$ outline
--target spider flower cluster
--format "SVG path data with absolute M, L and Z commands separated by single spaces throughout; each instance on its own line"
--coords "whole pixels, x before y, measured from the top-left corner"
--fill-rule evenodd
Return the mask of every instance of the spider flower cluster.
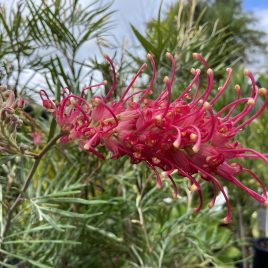
M 98 157 L 104 159 L 104 155 L 98 150 L 97 146 L 105 146 L 111 154 L 111 158 L 117 158 L 124 155 L 128 155 L 134 163 L 145 162 L 155 174 L 157 186 L 161 188 L 163 178 L 168 178 L 173 186 L 173 196 L 177 197 L 177 187 L 172 177 L 175 173 L 188 179 L 190 183 L 189 191 L 198 192 L 200 201 L 197 211 L 202 208 L 203 202 L 200 179 L 210 183 L 213 188 L 214 196 L 208 207 L 214 206 L 218 190 L 222 193 L 225 199 L 227 207 L 227 215 L 223 221 L 227 224 L 231 218 L 231 210 L 228 197 L 221 183 L 222 180 L 229 181 L 242 189 L 255 199 L 268 207 L 268 203 L 265 186 L 256 174 L 239 163 L 240 158 L 258 158 L 268 163 L 266 156 L 250 148 L 246 148 L 234 139 L 237 132 L 256 118 L 263 112 L 268 103 L 268 93 L 266 89 L 257 87 L 251 72 L 247 70 L 245 72 L 252 84 L 251 92 L 249 97 L 241 97 L 240 85 L 235 85 L 236 99 L 232 102 L 227 104 L 219 111 L 213 110 L 213 105 L 220 97 L 227 88 L 231 78 L 232 68 L 227 68 L 226 80 L 218 90 L 216 95 L 212 97 L 211 92 L 214 86 L 214 73 L 200 53 L 194 53 L 193 57 L 201 61 L 206 69 L 207 83 L 205 89 L 201 89 L 200 82 L 201 69 L 191 69 L 193 78 L 189 84 L 176 99 L 172 101 L 172 86 L 174 81 L 176 66 L 173 56 L 168 51 L 167 56 L 171 63 L 171 74 L 163 79 L 165 87 L 156 99 L 147 98 L 152 93 L 156 72 L 156 68 L 153 56 L 148 53 L 148 59 L 152 67 L 152 76 L 147 89 L 141 89 L 131 94 L 130 90 L 138 77 L 147 66 L 143 64 L 124 91 L 121 97 L 116 100 L 111 97 L 117 83 L 115 68 L 111 59 L 107 55 L 103 56 L 110 63 L 113 75 L 113 84 L 105 97 L 93 96 L 89 102 L 85 97 L 85 91 L 105 85 L 106 81 L 84 88 L 80 96 L 72 94 L 68 89 L 64 89 L 60 102 L 53 102 L 44 90 L 39 91 L 44 107 L 53 114 L 61 128 L 67 134 L 61 138 L 61 142 L 78 141 L 81 148 L 94 154 Z M 261 194 L 244 185 L 238 178 L 240 173 L 245 173 L 256 181 L 262 190 Z M 254 105 L 260 95 L 264 95 L 262 105 L 252 113 Z M 244 105 L 240 113 L 236 112 L 237 105 Z
M 16 113 L 18 109 L 22 108 L 25 102 L 22 98 L 16 99 L 13 91 L 8 89 L 4 86 L 0 86 L 0 154 L 3 153 L 13 154 L 22 153 L 25 149 L 24 145 L 19 146 L 16 141 L 17 128 L 22 124 L 22 120 L 20 118 Z

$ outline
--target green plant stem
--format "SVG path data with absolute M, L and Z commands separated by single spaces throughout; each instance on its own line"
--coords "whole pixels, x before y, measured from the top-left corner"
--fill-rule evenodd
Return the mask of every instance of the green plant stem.
M 146 228 L 144 219 L 141 205 L 141 199 L 142 197 L 140 193 L 138 193 L 136 199 L 136 206 L 139 216 L 139 224 L 141 225 L 144 235 L 144 236 L 148 250 L 149 254 L 150 253 L 152 252 L 152 248 L 150 244 L 148 235 L 147 230 Z
M 59 134 L 49 141 L 49 142 L 38 155 L 35 156 L 35 160 L 29 173 L 25 181 L 19 194 L 14 202 L 10 208 L 9 208 L 5 225 L 3 229 L 2 236 L 2 241 L 3 241 L 8 232 L 11 225 L 11 222 L 13 214 L 15 210 L 19 204 L 21 200 L 21 198 L 24 194 L 28 188 L 35 173 L 37 169 L 42 158 L 56 142 L 62 135 L 65 135 L 62 133 Z

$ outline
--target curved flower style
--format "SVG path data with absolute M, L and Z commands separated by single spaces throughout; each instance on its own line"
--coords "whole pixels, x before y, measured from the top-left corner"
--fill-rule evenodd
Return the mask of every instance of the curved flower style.
M 134 163 L 145 162 L 155 173 L 157 186 L 161 188 L 163 177 L 169 178 L 173 185 L 173 196 L 177 197 L 177 187 L 171 175 L 176 173 L 189 179 L 191 185 L 189 190 L 199 193 L 200 204 L 196 211 L 200 210 L 203 204 L 200 184 L 193 175 L 198 173 L 201 179 L 210 183 L 214 190 L 214 196 L 208 207 L 214 206 L 218 188 L 223 195 L 226 201 L 228 212 L 223 221 L 227 224 L 231 218 L 231 210 L 228 198 L 219 180 L 220 178 L 231 182 L 241 188 L 258 201 L 268 207 L 268 203 L 265 186 L 259 178 L 250 170 L 244 167 L 238 162 L 239 158 L 259 158 L 268 164 L 268 157 L 250 148 L 243 147 L 238 141 L 234 140 L 236 133 L 262 113 L 268 103 L 268 91 L 263 88 L 258 89 L 251 72 L 246 69 L 245 74 L 251 80 L 252 88 L 250 97 L 241 97 L 239 84 L 235 86 L 237 98 L 217 112 L 213 110 L 213 105 L 226 89 L 231 79 L 232 69 L 227 67 L 227 78 L 214 97 L 209 97 L 213 87 L 214 73 L 200 53 L 194 53 L 193 57 L 201 61 L 206 69 L 207 77 L 207 86 L 201 93 L 200 86 L 200 69 L 192 69 L 193 79 L 178 97 L 172 102 L 171 97 L 171 90 L 174 79 L 176 67 L 173 56 L 168 51 L 167 56 L 173 66 L 170 76 L 164 78 L 165 88 L 156 99 L 145 98 L 151 93 L 156 75 L 156 66 L 152 55 L 148 53 L 148 58 L 151 64 L 153 72 L 148 88 L 130 94 L 129 92 L 133 84 L 147 65 L 143 64 L 128 86 L 119 100 L 112 99 L 111 95 L 116 86 L 116 75 L 114 66 L 111 59 L 107 55 L 103 55 L 110 64 L 113 74 L 113 84 L 105 97 L 94 96 L 89 103 L 84 97 L 85 91 L 106 84 L 106 81 L 83 89 L 81 96 L 74 95 L 68 89 L 64 89 L 60 103 L 52 102 L 44 90 L 39 91 L 43 104 L 55 117 L 57 122 L 66 134 L 61 141 L 77 140 L 83 150 L 90 151 L 100 158 L 105 158 L 96 148 L 100 145 L 104 145 L 112 154 L 112 158 L 117 158 L 123 155 L 128 155 Z M 242 183 L 236 176 L 242 173 L 246 173 L 258 183 L 262 189 L 262 194 L 257 193 Z M 250 113 L 259 95 L 264 95 L 265 99 L 260 108 L 253 115 L 242 121 Z M 240 103 L 244 103 L 244 107 L 241 113 L 234 113 L 236 108 Z M 189 92 L 195 85 L 196 89 L 194 93 Z

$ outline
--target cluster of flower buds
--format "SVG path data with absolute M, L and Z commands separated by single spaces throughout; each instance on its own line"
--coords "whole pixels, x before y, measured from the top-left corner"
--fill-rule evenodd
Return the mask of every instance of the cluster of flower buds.
M 17 127 L 21 125 L 22 121 L 16 113 L 19 108 L 22 108 L 25 102 L 22 98 L 15 99 L 14 91 L 9 90 L 4 86 L 0 86 L 0 154 L 13 154 L 22 153 L 26 147 L 22 146 L 19 146 L 16 141 L 16 133 Z
M 200 53 L 194 53 L 193 57 L 201 62 L 206 70 L 207 82 L 206 88 L 202 90 L 200 80 L 201 69 L 191 69 L 193 77 L 189 84 L 176 99 L 172 101 L 172 87 L 175 77 L 176 65 L 173 56 L 168 52 L 166 56 L 170 61 L 172 66 L 170 75 L 163 78 L 165 87 L 156 99 L 147 98 L 152 93 L 156 72 L 156 68 L 153 56 L 148 53 L 148 59 L 152 67 L 153 73 L 147 88 L 130 93 L 131 88 L 138 77 L 147 66 L 147 64 L 143 64 L 118 100 L 110 98 L 116 86 L 116 72 L 112 61 L 107 55 L 103 56 L 110 63 L 113 75 L 113 84 L 105 97 L 93 96 L 90 102 L 85 99 L 85 91 L 105 85 L 106 81 L 84 88 L 80 96 L 72 94 L 69 89 L 64 89 L 61 100 L 56 103 L 52 101 L 44 90 L 39 91 L 45 108 L 53 114 L 57 122 L 66 134 L 61 141 L 66 142 L 73 140 L 78 141 L 81 148 L 91 152 L 100 158 L 105 157 L 96 147 L 103 146 L 112 154 L 112 158 L 117 158 L 123 155 L 128 155 L 134 163 L 145 162 L 155 174 L 157 186 L 161 187 L 163 178 L 169 179 L 173 186 L 173 196 L 177 197 L 177 187 L 172 177 L 175 173 L 189 179 L 189 190 L 199 194 L 200 203 L 196 210 L 200 210 L 203 204 L 203 200 L 200 181 L 204 181 L 211 184 L 214 194 L 209 207 L 214 205 L 218 190 L 222 193 L 226 201 L 228 213 L 223 222 L 228 223 L 231 218 L 231 210 L 228 198 L 220 180 L 226 180 L 241 188 L 256 200 L 268 206 L 265 186 L 256 174 L 239 163 L 240 158 L 259 158 L 268 164 L 268 157 L 250 148 L 246 148 L 234 139 L 237 132 L 256 118 L 263 112 L 268 103 L 268 94 L 266 89 L 257 87 L 251 72 L 247 70 L 245 74 L 251 82 L 252 86 L 250 97 L 241 97 L 241 90 L 239 85 L 235 85 L 236 99 L 230 103 L 226 104 L 220 111 L 214 111 L 213 106 L 227 88 L 231 78 L 232 72 L 231 68 L 226 69 L 227 74 L 224 83 L 220 86 L 216 95 L 211 97 L 211 93 L 214 87 L 214 73 Z M 262 191 L 261 195 L 241 182 L 238 177 L 242 173 L 254 179 Z M 258 109 L 254 105 L 261 94 L 265 97 Z M 237 108 L 240 104 L 245 105 L 241 112 L 236 112 Z

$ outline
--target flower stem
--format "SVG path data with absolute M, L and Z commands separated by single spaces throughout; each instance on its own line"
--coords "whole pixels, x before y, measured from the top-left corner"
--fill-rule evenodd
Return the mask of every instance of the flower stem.
M 11 225 L 11 222 L 13 214 L 15 210 L 19 204 L 21 200 L 21 198 L 24 194 L 28 188 L 35 173 L 37 169 L 42 158 L 47 152 L 56 142 L 60 137 L 64 135 L 64 133 L 60 133 L 49 141 L 49 142 L 38 155 L 37 155 L 33 158 L 35 159 L 31 169 L 23 185 L 19 194 L 14 202 L 9 209 L 7 215 L 6 223 L 5 223 L 1 236 L 1 240 L 3 241 L 7 234 Z

